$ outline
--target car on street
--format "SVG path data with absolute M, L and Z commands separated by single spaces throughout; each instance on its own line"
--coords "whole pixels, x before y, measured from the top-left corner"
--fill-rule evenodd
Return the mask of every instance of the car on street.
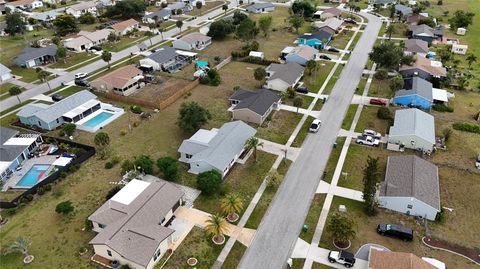
M 56 102 L 60 101 L 64 99 L 64 96 L 57 94 L 55 94 L 51 96 L 52 100 L 55 102 Z
M 343 265 L 347 268 L 351 267 L 355 264 L 356 260 L 353 254 L 349 252 L 343 251 L 330 251 L 328 257 L 329 262 L 332 263 L 338 263 Z
M 329 49 L 328 47 L 328 51 L 335 52 L 340 52 L 340 50 L 334 47 L 330 47 Z
M 378 105 L 385 106 L 387 105 L 387 101 L 386 100 L 378 99 L 370 99 L 369 103 L 372 105 Z
M 380 235 L 393 237 L 404 240 L 405 241 L 412 241 L 413 239 L 413 230 L 409 228 L 398 225 L 392 224 L 378 224 L 377 229 L 377 233 L 381 234 Z
M 382 134 L 373 130 L 367 129 L 365 129 L 362 134 L 365 136 L 370 136 L 377 139 L 381 139 L 382 135 Z
M 296 88 L 295 91 L 300 93 L 307 94 L 308 94 L 309 91 L 307 87 L 304 86 L 300 86 Z
M 74 81 L 75 85 L 85 87 L 90 87 L 90 85 L 89 81 L 81 79 L 77 79 Z
M 356 143 L 362 145 L 366 145 L 375 147 L 379 146 L 380 140 L 371 136 L 361 135 L 357 137 L 355 141 Z
M 87 77 L 88 75 L 88 73 L 78 73 L 76 74 L 75 75 L 75 79 L 82 79 Z
M 318 119 L 314 119 L 309 128 L 309 131 L 314 133 L 318 132 L 318 131 L 320 128 L 322 123 L 321 120 Z

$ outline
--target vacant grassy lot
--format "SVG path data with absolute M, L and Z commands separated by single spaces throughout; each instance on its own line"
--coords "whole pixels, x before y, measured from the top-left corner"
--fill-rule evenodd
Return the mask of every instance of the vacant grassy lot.
M 351 126 L 355 115 L 358 107 L 359 106 L 355 104 L 351 104 L 348 109 L 342 124 L 341 128 L 347 130 L 349 130 Z
M 57 62 L 48 66 L 51 68 L 69 68 L 77 64 L 79 64 L 85 61 L 92 60 L 90 59 L 96 58 L 100 59 L 98 55 L 91 53 L 79 53 L 69 52 L 66 57 L 65 60 L 60 60 Z
M 402 23 L 396 22 L 398 23 L 394 23 L 390 24 L 392 25 L 394 30 L 391 36 L 392 37 L 407 37 L 408 26 L 406 23 Z M 385 36 L 388 37 L 388 35 Z
M 383 135 L 385 135 L 390 126 L 387 120 L 384 120 L 377 117 L 377 112 L 379 108 L 378 107 L 370 106 L 364 106 L 362 110 L 361 115 L 355 129 L 356 132 L 363 132 L 363 130 L 368 129 L 374 130 L 381 133 Z
M 281 110 L 275 111 L 271 114 L 271 119 L 264 122 L 258 129 L 256 136 L 273 142 L 281 144 L 285 144 L 300 120 L 302 116 L 302 114 Z
M 342 30 L 344 31 L 340 32 L 337 36 L 334 36 L 333 41 L 329 44 L 332 46 L 339 49 L 345 49 L 347 44 L 350 40 L 352 37 L 354 33 L 354 31 Z
M 326 166 L 322 180 L 328 183 L 330 183 L 333 177 L 338 160 L 340 156 L 341 151 L 346 139 L 345 137 L 338 137 L 336 140 L 336 147 L 333 148 Z
M 378 80 L 380 79 L 373 78 L 369 89 L 368 96 L 376 97 L 389 98 L 393 97 L 394 93 L 390 88 L 388 79 L 382 80 Z
M 211 2 L 206 2 L 204 6 L 201 7 L 201 9 L 199 9 L 194 5 L 192 11 L 188 13 L 188 15 L 193 16 L 201 16 L 201 15 L 206 13 L 213 9 L 218 8 L 219 8 L 226 2 L 222 1 L 213 1 Z
M 321 61 L 317 63 L 318 65 L 317 72 L 310 75 L 305 75 L 303 81 L 306 87 L 312 92 L 317 93 L 320 89 L 324 83 L 328 75 L 335 64 L 334 62 Z
M 326 196 L 326 194 L 315 194 L 315 195 L 310 206 L 307 216 L 304 222 L 304 224 L 308 225 L 308 229 L 307 232 L 301 231 L 299 237 L 309 243 L 311 243 L 315 230 L 322 209 Z

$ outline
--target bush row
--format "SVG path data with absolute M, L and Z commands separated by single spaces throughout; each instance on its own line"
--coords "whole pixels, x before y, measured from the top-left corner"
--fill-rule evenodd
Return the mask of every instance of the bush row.
M 454 109 L 451 107 L 447 105 L 443 104 L 434 104 L 432 107 L 433 110 L 441 112 L 454 112 Z
M 454 123 L 453 126 L 454 129 L 457 130 L 474 133 L 479 133 L 480 135 L 480 125 L 472 123 L 464 122 L 460 123 Z

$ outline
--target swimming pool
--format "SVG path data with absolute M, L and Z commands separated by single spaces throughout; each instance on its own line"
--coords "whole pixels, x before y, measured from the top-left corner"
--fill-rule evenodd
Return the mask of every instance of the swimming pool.
M 51 165 L 47 165 L 37 164 L 32 166 L 32 167 L 22 178 L 16 185 L 20 187 L 31 187 L 33 186 L 43 177 L 50 166 Z
M 84 126 L 94 128 L 114 115 L 114 114 L 106 112 L 101 112 L 101 113 L 97 115 L 91 119 L 82 124 Z

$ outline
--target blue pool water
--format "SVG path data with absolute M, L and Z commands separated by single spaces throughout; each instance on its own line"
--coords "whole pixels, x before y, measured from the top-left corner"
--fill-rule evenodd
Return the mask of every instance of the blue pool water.
M 105 112 L 101 112 L 101 113 L 97 115 L 91 119 L 82 124 L 84 126 L 93 128 L 97 126 L 112 116 L 114 115 L 111 113 Z
M 31 187 L 35 185 L 44 175 L 50 166 L 51 165 L 46 165 L 36 164 L 38 165 L 33 165 L 32 167 L 22 178 L 16 185 L 18 186 L 25 187 Z

